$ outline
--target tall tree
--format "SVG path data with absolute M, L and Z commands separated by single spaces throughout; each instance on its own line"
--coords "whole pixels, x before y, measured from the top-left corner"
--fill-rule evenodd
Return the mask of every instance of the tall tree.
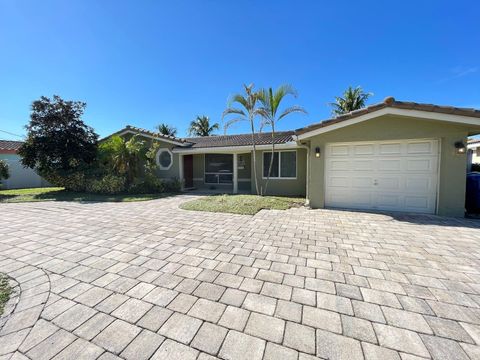
M 87 103 L 76 101 L 66 101 L 56 95 L 52 99 L 43 96 L 32 103 L 30 121 L 26 127 L 27 131 L 27 138 L 20 148 L 18 152 L 22 158 L 22 165 L 37 170 L 39 174 L 48 179 L 56 178 L 59 174 L 74 171 L 94 162 L 96 158 L 98 136 L 93 129 L 85 124 L 81 119 Z
M 165 123 L 160 123 L 156 128 L 156 129 L 159 133 L 163 135 L 175 137 L 177 133 L 177 129 L 176 128 Z
M 253 165 L 255 186 L 257 195 L 260 194 L 258 184 L 256 160 L 256 142 L 255 119 L 259 115 L 259 111 L 257 107 L 257 103 L 259 99 L 259 93 L 253 90 L 254 84 L 244 85 L 245 94 L 235 94 L 230 99 L 227 108 L 223 113 L 222 118 L 223 118 L 229 115 L 236 115 L 236 117 L 228 121 L 225 125 L 225 130 L 236 122 L 243 121 L 248 121 L 251 129 L 252 151 Z M 234 107 L 235 104 L 241 107 L 241 108 Z
M 297 98 L 297 92 L 291 85 L 285 84 L 280 86 L 274 91 L 273 91 L 271 87 L 267 89 L 262 89 L 259 93 L 259 99 L 261 103 L 261 107 L 258 109 L 261 116 L 263 118 L 261 128 L 268 125 L 271 129 L 272 143 L 272 150 L 270 158 L 270 162 L 264 189 L 261 189 L 261 195 L 266 194 L 273 166 L 275 150 L 275 132 L 276 124 L 283 118 L 293 113 L 306 113 L 305 109 L 297 105 L 286 108 L 279 114 L 281 102 L 289 95 Z
M 213 135 L 213 132 L 219 129 L 219 123 L 210 124 L 210 120 L 208 116 L 203 115 L 201 116 L 197 116 L 195 121 L 191 121 L 188 132 L 190 136 L 195 136 L 202 137 L 209 136 Z
M 367 100 L 374 94 L 370 93 L 364 92 L 360 85 L 353 89 L 350 85 L 344 92 L 341 97 L 335 97 L 335 102 L 329 104 L 333 107 L 332 114 L 336 116 L 341 115 L 349 112 L 360 109 L 365 107 Z

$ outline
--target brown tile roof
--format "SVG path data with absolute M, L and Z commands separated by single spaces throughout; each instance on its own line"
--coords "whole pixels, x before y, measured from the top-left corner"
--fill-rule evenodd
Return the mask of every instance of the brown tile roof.
M 388 107 L 402 109 L 427 111 L 430 112 L 448 114 L 475 117 L 480 118 L 480 110 L 469 108 L 461 108 L 449 106 L 444 106 L 429 104 L 410 102 L 397 101 L 392 97 L 387 97 L 383 102 L 372 105 L 359 110 L 353 111 L 343 115 L 317 123 L 295 130 L 295 134 L 298 135 L 317 129 L 325 127 L 347 120 L 380 110 Z
M 252 145 L 252 139 L 251 134 L 239 134 L 235 135 L 228 135 L 218 136 L 200 137 L 188 138 L 184 139 L 189 143 L 193 143 L 192 148 L 207 148 L 218 147 L 241 146 L 247 146 Z M 294 131 L 275 132 L 275 144 L 281 144 L 293 141 Z M 268 133 L 257 133 L 255 136 L 255 141 L 256 145 L 266 145 L 272 143 L 272 135 L 269 131 Z
M 225 147 L 236 146 L 247 146 L 252 144 L 251 134 L 242 134 L 218 136 L 200 137 L 180 138 L 163 135 L 159 133 L 128 125 L 125 128 L 101 140 L 104 140 L 116 134 L 122 133 L 128 130 L 136 133 L 148 135 L 177 142 L 180 147 L 199 148 Z M 275 132 L 275 144 L 281 144 L 293 141 L 294 131 Z M 270 132 L 256 134 L 256 144 L 259 145 L 271 144 L 272 136 Z
M 6 140 L 0 140 L 0 153 L 16 153 L 17 151 L 23 143 L 22 141 Z
M 185 139 L 180 138 L 172 136 L 164 135 L 158 132 L 155 132 L 147 130 L 142 128 L 136 127 L 129 125 L 126 126 L 126 127 L 108 136 L 103 139 L 102 140 L 106 139 L 112 136 L 123 132 L 128 130 L 137 133 L 149 135 L 157 138 L 161 138 L 172 141 L 180 143 L 186 143 Z

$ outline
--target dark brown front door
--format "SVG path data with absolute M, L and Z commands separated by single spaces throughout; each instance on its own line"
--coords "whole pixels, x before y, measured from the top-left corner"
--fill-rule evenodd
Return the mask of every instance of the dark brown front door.
M 193 186 L 193 155 L 184 155 L 183 163 L 184 169 L 185 188 L 192 188 Z

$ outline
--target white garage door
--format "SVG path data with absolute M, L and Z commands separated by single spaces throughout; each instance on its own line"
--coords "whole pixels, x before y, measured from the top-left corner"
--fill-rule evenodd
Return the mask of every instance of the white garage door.
M 326 168 L 325 172 L 326 180 L 325 205 L 329 207 L 336 207 L 428 213 L 435 213 L 438 179 L 439 145 L 437 140 L 401 140 L 403 141 L 340 143 L 328 144 L 326 148 Z

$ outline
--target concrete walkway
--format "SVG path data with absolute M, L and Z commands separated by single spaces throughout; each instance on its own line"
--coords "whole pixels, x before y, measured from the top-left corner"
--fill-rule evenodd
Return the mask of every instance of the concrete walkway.
M 149 202 L 84 204 L 63 202 L 12 204 L 0 204 L 0 272 L 6 273 L 18 283 L 19 291 L 10 314 L 0 320 L 0 359 L 214 359 L 312 359 L 316 357 L 328 359 L 480 359 L 480 221 L 459 220 L 425 216 L 394 216 L 343 211 L 294 209 L 286 211 L 263 211 L 253 216 L 191 212 L 178 209 L 178 204 L 193 197 L 183 195 Z

